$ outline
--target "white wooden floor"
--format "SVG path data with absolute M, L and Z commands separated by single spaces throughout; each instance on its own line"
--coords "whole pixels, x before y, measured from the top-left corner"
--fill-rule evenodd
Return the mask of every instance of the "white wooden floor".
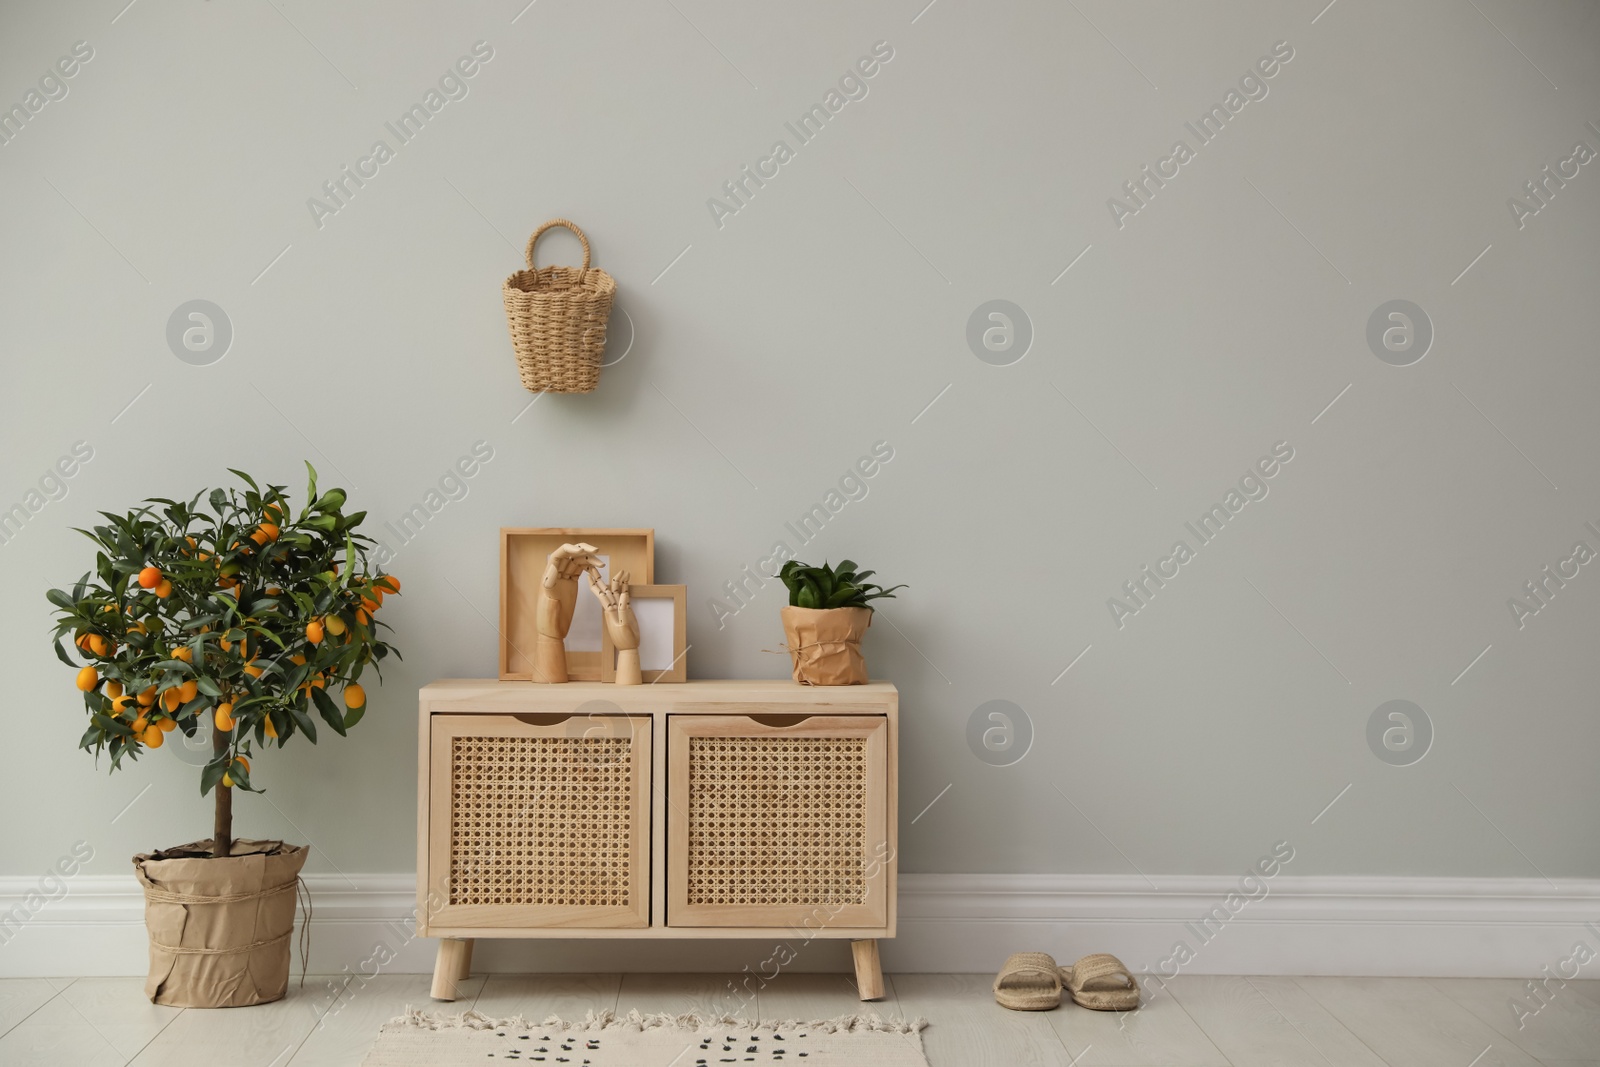
M 1285 978 L 1182 977 L 1133 1015 L 1089 1012 L 1069 1004 L 1049 1013 L 1012 1013 L 993 1004 L 987 975 L 887 975 L 888 999 L 866 1008 L 887 1017 L 926 1017 L 933 1023 L 922 1035 L 934 1067 L 1065 1065 L 1102 1067 L 1600 1067 L 1600 981 L 1576 981 L 1555 989 L 1545 1006 L 1519 1029 L 1509 1001 L 1527 996 L 1523 981 L 1508 979 Z M 429 1000 L 427 976 L 381 975 L 369 980 L 310 979 L 281 1003 L 244 1010 L 185 1010 L 154 1007 L 142 998 L 142 978 L 0 979 L 0 1065 L 134 1065 L 138 1067 L 356 1067 L 382 1023 L 409 1006 L 444 1009 Z M 581 1016 L 590 1009 L 740 1013 L 725 976 L 708 975 L 491 976 L 471 978 L 456 1011 L 472 1007 L 492 1015 Z M 825 1018 L 863 1010 L 846 975 L 783 975 L 744 1006 L 762 1019 Z

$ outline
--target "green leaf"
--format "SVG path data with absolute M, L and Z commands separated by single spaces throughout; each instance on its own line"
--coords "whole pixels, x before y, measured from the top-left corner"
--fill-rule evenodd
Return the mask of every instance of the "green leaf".
M 227 468 L 230 472 L 238 477 L 249 485 L 254 490 L 259 494 L 260 490 L 253 478 L 243 471 L 233 468 Z
M 321 512 L 336 511 L 342 508 L 347 498 L 346 493 L 341 489 L 336 488 L 328 491 L 313 504 L 313 510 Z
M 312 743 L 316 743 L 317 739 L 314 723 L 306 710 L 295 705 L 290 705 L 290 713 L 298 725 Z
M 77 606 L 76 602 L 63 591 L 53 588 L 47 591 L 47 598 L 51 603 L 64 610 L 71 611 L 76 610 Z
M 345 716 L 345 725 L 347 729 L 354 727 L 364 716 L 366 709 L 366 705 L 364 704 L 360 707 L 348 710 Z
M 204 797 L 219 783 L 222 776 L 228 769 L 228 758 L 226 754 L 214 760 L 203 769 L 201 781 L 201 793 Z
M 833 574 L 825 567 L 815 569 L 815 577 L 821 596 L 822 603 L 826 604 L 831 598 L 834 592 L 835 583 Z
M 92 716 L 92 723 L 104 733 L 131 736 L 133 731 L 129 725 L 102 713 L 97 713 Z
M 53 643 L 53 648 L 57 657 L 67 666 L 75 668 L 79 666 L 68 655 L 58 640 Z
M 832 608 L 843 606 L 856 599 L 861 591 L 854 586 L 846 584 L 839 587 L 827 601 L 827 607 Z
M 321 688 L 314 687 L 310 691 L 313 700 L 316 704 L 318 712 L 322 717 L 341 737 L 346 735 L 345 723 L 339 709 L 330 696 Z

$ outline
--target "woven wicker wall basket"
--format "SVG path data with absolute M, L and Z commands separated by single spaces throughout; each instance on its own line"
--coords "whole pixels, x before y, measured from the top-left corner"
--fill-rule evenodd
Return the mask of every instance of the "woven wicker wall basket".
M 591 251 L 585 233 L 571 221 L 557 218 L 542 224 L 530 237 L 526 252 L 527 269 L 517 271 L 503 282 L 503 299 L 522 384 L 531 392 L 590 393 L 597 387 L 606 339 L 607 324 L 616 292 L 616 281 L 603 270 L 590 267 Z M 548 229 L 560 226 L 576 234 L 583 247 L 583 267 L 553 266 L 537 269 L 533 263 L 536 242 Z

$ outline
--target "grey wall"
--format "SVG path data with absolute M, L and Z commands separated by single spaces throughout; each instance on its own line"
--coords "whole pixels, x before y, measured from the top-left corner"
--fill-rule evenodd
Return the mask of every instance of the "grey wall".
M 123 872 L 127 854 L 209 832 L 196 770 L 169 748 L 112 777 L 73 747 L 83 727 L 71 676 L 47 651 L 45 587 L 72 581 L 91 557 L 71 528 L 151 494 L 188 494 L 239 466 L 298 488 L 306 457 L 380 521 L 399 519 L 479 440 L 494 456 L 394 559 L 407 591 L 385 611 L 405 655 L 352 737 L 263 757 L 254 777 L 270 791 L 238 802 L 240 832 L 312 841 L 317 871 L 406 871 L 414 861 L 415 688 L 435 677 L 493 674 L 500 525 L 654 526 L 660 580 L 689 583 L 693 676 L 781 677 L 775 581 L 721 625 L 710 598 L 783 541 L 808 559 L 851 557 L 909 585 L 868 637 L 873 670 L 903 688 L 902 851 L 907 871 L 1230 873 L 1289 840 L 1293 873 L 1596 876 L 1598 568 L 1582 565 L 1537 613 L 1518 619 L 1507 601 L 1581 542 L 1600 551 L 1595 419 L 1600 164 L 1586 164 L 1520 221 L 1507 202 L 1542 171 L 1600 145 L 1600 18 L 1593 4 L 1450 0 L 1197 4 L 899 2 L 754 6 L 707 2 L 278 3 L 108 2 L 0 7 L 0 103 L 17 102 L 79 40 L 94 52 L 0 151 L 0 317 L 5 365 L 0 504 L 17 503 L 80 440 L 94 455 L 0 547 L 5 874 L 32 875 L 86 839 L 99 872 Z M 594 396 L 530 398 L 517 384 L 497 290 L 536 223 L 559 214 L 581 221 L 620 288 L 611 367 Z M 234 331 L 226 356 L 204 367 L 178 360 L 165 337 L 174 309 L 195 298 L 218 304 Z M 1391 299 L 1420 306 L 1434 335 L 1421 361 L 1395 367 L 1368 346 L 1368 320 Z M 991 299 L 1019 306 L 1034 336 L 1023 359 L 997 367 L 968 346 L 968 318 Z M 894 455 L 803 549 L 786 529 L 879 441 Z M 407 145 L 385 130 L 481 40 L 493 54 Z M 894 53 L 809 144 L 786 129 L 879 42 Z M 1368 721 L 1389 700 L 1412 701 L 1431 723 L 1432 743 L 1380 759 Z M 1186 130 L 1276 46 L 1291 56 L 1208 144 Z M 1208 543 L 1185 529 L 1275 448 L 1291 456 Z M 341 209 L 318 220 L 306 202 L 383 137 L 395 153 Z M 733 215 L 716 219 L 707 201 L 783 138 L 794 156 Z M 1194 553 L 1135 615 L 1107 604 L 1182 539 Z M 1182 139 L 1195 154 L 1138 210 L 1121 189 Z M 986 707 L 1007 700 L 1012 745 Z M 540 250 L 557 262 L 577 247 L 561 236 Z

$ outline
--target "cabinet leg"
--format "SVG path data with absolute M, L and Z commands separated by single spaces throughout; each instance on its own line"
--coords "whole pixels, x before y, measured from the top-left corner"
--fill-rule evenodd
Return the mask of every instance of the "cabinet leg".
M 859 997 L 863 1001 L 881 1000 L 884 996 L 884 989 L 878 944 L 876 939 L 852 940 L 851 946 Z
M 471 966 L 475 944 L 475 939 L 463 939 L 464 948 L 460 953 L 459 968 L 456 978 L 457 982 L 464 981 L 470 977 L 471 971 Z
M 431 989 L 432 999 L 454 1002 L 458 997 L 457 984 L 470 962 L 472 940 L 440 939 Z

